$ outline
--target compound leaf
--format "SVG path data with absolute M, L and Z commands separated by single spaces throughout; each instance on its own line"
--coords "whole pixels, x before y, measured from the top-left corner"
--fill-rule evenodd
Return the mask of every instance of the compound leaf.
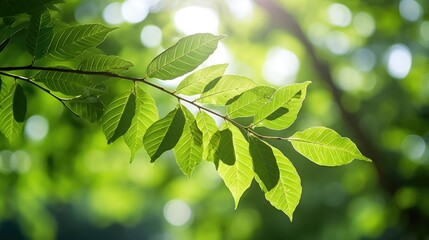
M 194 117 L 190 111 L 182 105 L 180 107 L 184 113 L 185 119 L 185 124 L 183 132 L 181 137 L 174 148 L 174 152 L 176 157 L 176 160 L 181 170 L 189 177 L 191 176 L 192 172 L 199 163 L 201 162 L 203 153 L 202 142 L 202 133 L 199 129 L 196 121 Z
M 209 103 L 219 105 L 225 105 L 228 101 L 234 97 L 239 95 L 245 91 L 254 88 L 260 85 L 249 78 L 243 76 L 231 75 L 225 75 L 220 79 L 214 87 L 206 92 L 204 92 L 198 100 L 198 102 L 203 103 Z
M 175 147 L 181 136 L 184 128 L 185 122 L 185 117 L 183 112 L 181 108 L 179 107 L 169 113 L 163 118 L 157 121 L 152 125 L 148 128 L 144 136 L 143 141 L 145 148 L 151 159 L 151 162 L 154 162 L 162 153 Z
M 108 33 L 114 30 L 114 28 L 110 28 L 99 24 L 88 24 L 84 25 L 78 25 L 69 27 L 62 29 L 55 33 L 53 37 L 52 42 L 48 51 L 50 57 L 59 60 L 66 60 L 71 59 L 78 56 L 84 51 L 89 48 L 94 47 L 98 45 L 103 42 L 106 37 Z
M 135 114 L 136 106 L 136 96 L 134 92 L 127 91 L 121 94 L 114 98 L 112 102 L 108 105 L 103 116 L 102 115 L 101 124 L 104 133 L 109 144 L 116 140 L 127 132 L 131 125 L 132 120 Z
M 212 81 L 222 76 L 227 68 L 228 64 L 220 64 L 216 65 L 213 65 L 196 71 L 188 76 L 184 79 L 182 81 L 178 86 L 175 93 L 187 95 L 192 95 L 201 94 L 204 90 L 207 85 Z
M 267 103 L 260 107 L 260 109 L 255 116 L 253 125 L 257 126 L 261 126 L 272 129 L 277 130 L 281 130 L 289 127 L 296 119 L 299 111 L 302 105 L 303 100 L 305 99 L 307 86 L 308 86 L 310 82 L 305 82 L 303 83 L 293 84 L 283 87 L 279 89 L 275 92 Z
M 197 34 L 191 35 L 181 39 L 173 46 L 169 48 L 156 57 L 148 66 L 147 71 L 148 78 L 149 77 L 157 78 L 165 80 L 170 80 L 192 71 L 205 61 L 214 51 L 217 47 L 218 41 L 225 36 L 218 36 L 207 33 L 199 33 Z
M 38 59 L 44 56 L 47 52 L 51 41 L 53 36 L 53 30 L 52 32 L 53 26 L 51 16 L 49 10 L 45 9 L 41 11 L 33 11 L 30 19 L 28 33 L 27 31 L 26 45 L 28 52 L 35 58 L 33 59 Z
M 119 57 L 110 55 L 110 56 L 99 54 L 92 56 L 85 60 L 79 65 L 78 69 L 84 71 L 105 72 L 118 73 L 123 72 L 128 70 L 129 68 L 135 66 L 130 62 Z
M 315 163 L 324 166 L 337 166 L 347 164 L 355 159 L 367 161 L 372 161 L 363 155 L 362 155 L 354 143 L 348 138 L 342 137 L 332 129 L 321 127 L 313 127 L 304 131 L 295 133 L 289 140 L 292 144 L 296 151 Z
M 135 154 L 143 145 L 143 138 L 147 130 L 154 122 L 158 120 L 158 110 L 155 103 L 154 99 L 145 91 L 139 87 L 136 87 L 135 91 L 136 99 L 136 104 L 135 115 L 133 119 L 131 125 L 129 129 L 124 136 L 125 143 L 127 144 L 131 151 L 131 162 L 134 158 Z

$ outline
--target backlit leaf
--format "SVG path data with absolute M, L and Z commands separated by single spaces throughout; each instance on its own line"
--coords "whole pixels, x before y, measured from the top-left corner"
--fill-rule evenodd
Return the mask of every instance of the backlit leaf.
M 205 103 L 209 103 L 219 105 L 225 105 L 228 101 L 234 97 L 239 95 L 245 91 L 254 88 L 260 85 L 249 78 L 243 76 L 231 75 L 224 75 L 217 83 L 213 88 L 206 92 L 204 92 L 198 100 L 198 102 Z
M 132 121 L 131 125 L 129 129 L 124 136 L 125 143 L 128 145 L 131 151 L 131 162 L 134 157 L 136 152 L 143 146 L 143 137 L 147 130 L 154 122 L 158 120 L 158 111 L 153 98 L 145 91 L 139 87 L 136 87 L 135 93 L 136 95 L 136 104 L 135 115 Z
M 203 135 L 203 159 L 210 160 L 208 159 L 209 149 L 209 145 L 212 137 L 218 130 L 218 128 L 214 119 L 208 115 L 206 112 L 200 111 L 197 114 L 196 119 L 198 127 L 201 131 Z
M 246 91 L 242 94 L 240 96 L 237 100 L 228 105 L 228 115 L 232 118 L 242 117 L 253 116 L 259 112 L 264 104 L 267 103 L 275 91 L 275 89 L 267 86 L 259 86 L 261 87 L 256 87 Z
M 280 130 L 288 128 L 296 119 L 299 111 L 302 105 L 303 100 L 305 99 L 307 86 L 308 86 L 310 82 L 306 82 L 302 83 L 292 84 L 281 88 L 276 91 L 268 102 L 260 107 L 260 111 L 258 111 L 254 118 L 254 126 L 261 126 L 272 129 L 276 130 Z
M 12 142 L 21 134 L 24 121 L 27 109 L 27 104 L 26 97 L 24 93 L 23 89 L 20 84 L 15 84 L 6 94 L 0 102 L 0 130 L 7 139 Z
M 88 77 L 88 76 L 76 73 L 61 72 L 49 71 L 40 71 L 34 76 L 34 80 L 42 83 L 48 87 L 49 89 L 63 93 L 67 95 L 87 95 L 94 94 L 99 95 L 105 93 L 106 90 L 103 84 L 97 84 Z
M 202 144 L 202 133 L 199 129 L 196 121 L 194 117 L 190 111 L 182 105 L 180 107 L 184 113 L 185 119 L 185 124 L 182 135 L 174 148 L 174 152 L 176 157 L 176 160 L 179 166 L 183 173 L 190 177 L 195 167 L 201 162 L 202 158 L 203 151 Z
M 208 83 L 209 83 L 217 78 L 221 77 L 224 73 L 228 65 L 229 64 L 220 64 L 216 65 L 213 65 L 196 71 L 185 78 L 178 86 L 175 93 L 187 95 L 192 95 L 201 94 Z
M 136 95 L 132 92 L 128 91 L 121 94 L 114 98 L 112 102 L 108 105 L 103 116 L 101 120 L 101 125 L 104 133 L 108 142 L 111 143 L 123 135 L 127 132 L 131 125 L 132 120 L 135 114 L 136 106 Z
M 104 109 L 104 106 L 100 100 L 95 96 L 82 96 L 84 97 L 75 98 L 71 100 L 66 102 L 66 105 L 77 115 L 86 120 L 90 122 L 97 122 L 102 117 Z
M 295 133 L 289 140 L 292 144 L 296 151 L 315 163 L 324 166 L 337 166 L 347 164 L 355 159 L 367 161 L 371 161 L 370 159 L 362 155 L 354 143 L 348 138 L 342 137 L 332 129 L 321 127 L 313 127 L 304 131 Z
M 127 71 L 130 67 L 134 67 L 132 63 L 119 57 L 111 55 L 111 56 L 104 55 L 100 54 L 96 55 L 94 55 L 85 60 L 79 65 L 78 69 L 80 70 L 87 71 L 102 72 L 106 72 L 117 73 Z
M 288 158 L 284 156 L 282 152 L 277 149 L 273 147 L 272 149 L 274 154 L 279 171 L 279 180 L 276 186 L 269 191 L 265 193 L 265 197 L 273 206 L 282 211 L 289 217 L 292 222 L 293 219 L 293 214 L 300 200 L 302 191 L 301 182 L 300 178 L 296 170 Z
M 226 164 L 222 158 L 219 162 L 218 171 L 221 177 L 232 194 L 235 201 L 235 207 L 237 207 L 240 199 L 242 195 L 245 191 L 251 184 L 254 174 L 253 170 L 252 161 L 249 151 L 249 145 L 239 129 L 232 125 L 229 125 L 228 128 L 231 131 L 232 135 L 233 148 L 232 151 L 234 155 L 235 162 L 231 165 L 228 164 L 229 160 L 226 160 Z M 220 147 L 223 151 L 231 151 L 227 149 L 223 149 Z M 230 155 L 224 152 L 224 156 L 228 156 Z
M 165 117 L 157 121 L 151 126 L 147 130 L 144 136 L 143 141 L 145 148 L 151 159 L 151 162 L 154 162 L 162 153 L 175 147 L 180 138 L 182 134 L 185 123 L 185 117 L 183 112 L 181 108 L 177 108 L 166 115 Z
M 29 28 L 27 34 L 26 42 L 26 46 L 28 51 L 34 58 L 34 59 L 38 59 L 44 56 L 47 52 L 51 41 L 53 36 L 53 26 L 49 10 L 46 9 L 42 11 L 34 11 L 31 16 L 29 24 Z
M 84 51 L 89 48 L 94 47 L 100 44 L 105 39 L 107 34 L 115 28 L 111 28 L 98 24 L 87 24 L 85 25 L 78 25 L 69 27 L 62 29 L 55 33 L 52 42 L 48 51 L 50 57 L 60 60 L 66 60 L 71 59 L 78 56 Z
M 191 35 L 181 39 L 173 46 L 169 48 L 156 57 L 149 65 L 147 69 L 147 73 L 148 77 L 158 78 L 165 80 L 170 80 L 183 75 L 195 69 L 207 59 L 214 51 L 217 47 L 218 41 L 225 36 L 218 36 L 207 33 L 199 33 L 197 34 Z

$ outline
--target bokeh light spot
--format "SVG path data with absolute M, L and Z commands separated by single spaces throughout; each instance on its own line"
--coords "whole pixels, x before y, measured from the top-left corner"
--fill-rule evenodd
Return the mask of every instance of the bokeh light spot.
M 254 7 L 252 1 L 248 0 L 236 0 L 232 1 L 226 1 L 227 4 L 230 10 L 233 14 L 233 15 L 237 20 L 244 21 L 250 20 L 252 18 L 253 14 Z
M 93 2 L 88 2 L 78 6 L 75 11 L 75 18 L 77 22 L 82 23 L 90 22 L 94 20 L 96 18 L 98 10 L 97 5 Z
M 219 19 L 217 14 L 213 10 L 206 8 L 194 6 L 188 6 L 177 11 L 174 17 L 174 24 L 177 30 L 181 32 L 186 35 L 188 35 L 203 32 L 217 33 L 219 25 Z
M 46 136 L 49 130 L 49 125 L 47 119 L 42 116 L 38 115 L 34 115 L 29 118 L 26 123 L 24 130 L 26 136 L 30 139 L 34 141 L 39 141 L 43 140 Z
M 326 38 L 326 45 L 329 50 L 333 53 L 337 55 L 343 55 L 349 52 L 350 48 L 350 44 L 347 35 L 341 32 L 337 31 L 333 31 L 328 34 Z
M 10 159 L 11 163 L 10 163 L 12 170 L 16 171 L 14 172 L 23 173 L 28 172 L 31 166 L 31 158 L 29 154 L 25 151 L 21 150 L 18 150 L 12 154 Z
M 404 45 L 400 44 L 396 44 L 389 48 L 386 55 L 387 57 L 387 68 L 389 75 L 397 79 L 401 79 L 405 78 L 408 74 L 411 68 L 412 64 L 412 56 L 410 50 Z
M 186 203 L 180 200 L 175 199 L 166 203 L 166 204 L 163 211 L 165 219 L 171 224 L 177 226 L 181 226 L 189 222 L 192 216 L 192 211 L 189 205 Z
M 149 12 L 149 8 L 148 7 L 144 1 L 134 0 L 126 0 L 128 1 L 123 2 L 121 6 L 121 8 L 122 18 L 126 21 L 130 23 L 138 23 L 144 20 L 147 16 Z
M 351 12 L 349 8 L 342 4 L 336 3 L 329 5 L 328 12 L 328 16 L 329 20 L 333 25 L 343 27 L 347 26 L 351 23 L 352 17 L 352 16 Z
M 376 55 L 370 50 L 365 48 L 361 48 L 361 49 L 356 50 L 353 54 L 351 58 L 352 63 L 356 69 L 361 70 L 359 71 L 367 72 L 371 71 L 374 67 L 376 63 Z
M 105 22 L 112 25 L 116 25 L 121 24 L 124 20 L 122 16 L 121 10 L 121 6 L 122 4 L 118 2 L 114 2 L 112 3 L 111 3 L 104 8 L 103 13 L 102 15 Z
M 363 78 L 361 74 L 353 68 L 349 67 L 344 67 L 339 70 L 339 71 L 335 79 L 338 86 L 345 91 L 352 91 L 359 90 L 362 88 L 363 84 Z
M 160 28 L 154 25 L 146 25 L 142 30 L 140 35 L 142 44 L 147 47 L 150 48 L 156 47 L 160 45 L 162 41 L 162 32 Z
M 266 80 L 270 83 L 274 85 L 280 86 L 288 83 L 292 83 L 295 81 L 300 65 L 299 59 L 294 53 L 289 50 L 280 47 L 276 47 L 269 50 L 266 57 L 266 60 L 263 66 L 263 75 Z
M 420 28 L 420 34 L 423 40 L 428 41 L 429 41 L 429 21 L 425 21 L 421 23 Z
M 366 37 L 370 36 L 374 33 L 376 25 L 375 21 L 373 17 L 367 13 L 363 12 L 360 12 L 355 15 L 353 22 L 353 25 L 355 29 L 356 32 L 360 35 Z
M 422 8 L 418 2 L 414 0 L 401 0 L 400 4 L 399 5 L 399 10 L 402 17 L 406 20 L 414 22 L 415 21 L 419 20 L 422 15 L 423 10 L 422 9 Z
M 414 161 L 418 163 L 422 163 L 420 162 L 423 161 L 422 157 L 424 153 L 426 148 L 426 144 L 424 139 L 420 136 L 416 135 L 409 135 L 403 139 L 401 147 L 403 154 L 407 156 L 409 159 Z

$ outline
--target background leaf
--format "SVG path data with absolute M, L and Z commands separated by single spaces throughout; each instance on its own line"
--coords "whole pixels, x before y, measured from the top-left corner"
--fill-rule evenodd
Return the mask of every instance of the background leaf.
M 305 83 L 292 84 L 281 88 L 276 91 L 271 98 L 267 103 L 260 107 L 261 111 L 258 111 L 254 119 L 254 126 L 261 126 L 272 129 L 276 130 L 280 130 L 288 128 L 296 119 L 299 111 L 305 98 L 307 86 L 311 83 L 309 82 L 303 82 Z
M 276 90 L 272 88 L 267 86 L 259 86 L 261 87 L 256 87 L 246 91 L 241 94 L 239 98 L 235 101 L 228 105 L 228 116 L 232 118 L 240 117 L 253 116 L 260 111 L 262 106 L 269 101 L 275 91 Z
M 172 149 L 176 145 L 180 138 L 182 134 L 185 123 L 185 117 L 183 112 L 180 107 L 176 109 L 167 114 L 165 117 L 157 121 L 151 126 L 149 127 L 144 136 L 143 141 L 145 148 L 151 159 L 151 162 L 153 162 L 163 153 L 168 150 Z
M 71 100 L 66 102 L 66 105 L 76 114 L 86 120 L 90 122 L 97 122 L 102 117 L 104 110 L 104 106 L 100 100 L 95 96 L 85 96 L 83 97 L 75 98 Z
M 219 161 L 218 171 L 221 177 L 232 194 L 235 202 L 235 207 L 237 208 L 239 201 L 241 197 L 245 191 L 251 184 L 254 174 L 252 164 L 252 160 L 250 156 L 248 143 L 238 128 L 230 124 L 227 129 L 231 130 L 234 150 L 233 152 L 235 156 L 235 163 L 232 165 L 225 164 L 223 161 Z
M 119 57 L 111 55 L 112 56 L 110 56 L 99 54 L 92 56 L 85 60 L 79 65 L 78 69 L 81 70 L 86 71 L 105 72 L 118 73 L 123 72 L 128 70 L 129 68 L 135 66 L 130 62 Z
M 181 137 L 174 148 L 174 152 L 176 157 L 176 160 L 179 166 L 183 173 L 190 177 L 195 167 L 201 162 L 203 153 L 202 138 L 202 133 L 198 127 L 195 119 L 191 112 L 185 107 L 182 104 L 180 107 L 184 113 L 185 119 L 185 124 L 183 132 Z
M 67 95 L 77 96 L 78 95 L 88 95 L 93 94 L 100 95 L 106 92 L 105 87 L 101 84 L 97 85 L 94 81 L 90 80 L 88 76 L 76 73 L 61 72 L 49 71 L 40 71 L 34 76 L 34 80 L 42 83 L 48 87 L 49 89 L 63 93 Z
M 1 27 L 0 30 L 0 45 L 4 44 L 4 43 L 17 33 L 23 29 L 27 26 L 28 22 L 22 21 L 19 22 L 19 23 L 11 25 L 6 25 Z
M 218 41 L 225 36 L 218 36 L 207 33 L 200 33 L 198 34 L 191 35 L 181 39 L 173 46 L 169 48 L 155 58 L 149 65 L 147 69 L 147 73 L 148 77 L 159 78 L 159 79 L 168 80 L 178 77 L 193 70 L 205 61 L 214 51 L 217 47 Z
M 127 132 L 131 125 L 132 120 L 135 114 L 136 106 L 136 98 L 135 93 L 127 91 L 119 95 L 108 105 L 104 114 L 101 120 L 101 125 L 104 133 L 108 142 L 111 143 L 123 135 Z
M 214 119 L 204 111 L 200 111 L 197 113 L 196 120 L 197 124 L 203 135 L 202 142 L 203 140 L 203 159 L 210 160 L 208 159 L 209 149 L 209 145 L 212 137 L 218 130 L 218 128 Z
M 324 166 L 337 166 L 347 164 L 356 159 L 360 160 L 371 161 L 370 159 L 362 155 L 354 143 L 348 138 L 341 137 L 338 133 L 331 129 L 323 127 L 313 127 L 304 131 L 295 133 L 289 140 L 292 144 L 296 151 L 315 163 Z
M 228 101 L 234 97 L 239 95 L 245 91 L 254 88 L 260 85 L 249 78 L 243 76 L 231 75 L 224 75 L 219 81 L 213 88 L 206 92 L 204 92 L 198 100 L 198 102 L 205 103 L 209 103 L 219 105 L 225 105 Z
M 143 146 L 143 138 L 147 130 L 154 122 L 158 120 L 158 110 L 155 103 L 154 99 L 145 91 L 139 87 L 135 87 L 136 101 L 135 117 L 132 120 L 131 126 L 124 136 L 124 141 L 129 147 L 131 151 L 131 162 L 134 157 L 136 152 Z
M 87 24 L 85 25 L 80 25 L 68 27 L 59 31 L 55 33 L 51 44 L 49 50 L 49 56 L 55 59 L 62 60 L 66 60 L 71 59 L 80 55 L 84 51 L 89 48 L 94 47 L 98 45 L 103 42 L 108 33 L 115 29 L 98 24 Z
M 288 216 L 291 221 L 293 220 L 293 214 L 300 200 L 302 191 L 301 182 L 300 178 L 296 170 L 292 164 L 287 157 L 285 157 L 281 151 L 273 147 L 272 148 L 273 154 L 274 154 L 279 171 L 279 180 L 276 186 L 269 191 L 265 193 L 265 197 L 273 206 L 282 211 Z
M 21 134 L 23 125 L 25 118 L 27 107 L 26 97 L 24 93 L 23 89 L 20 84 L 15 84 L 7 93 L 0 102 L 0 117 L 0 130 L 9 141 L 12 142 Z
M 221 77 L 224 73 L 228 65 L 229 64 L 220 64 L 216 65 L 213 65 L 196 71 L 185 78 L 181 82 L 176 89 L 175 93 L 187 95 L 192 95 L 201 94 L 208 83 L 209 83 L 217 78 Z
M 0 1 L 0 17 L 9 16 L 15 15 L 15 14 L 28 12 L 28 11 L 39 8 L 44 5 L 54 2 L 54 0 L 4 0 Z
M 28 52 L 35 58 L 33 59 L 38 59 L 44 56 L 47 52 L 50 44 L 53 37 L 53 26 L 49 10 L 45 9 L 43 10 L 34 11 L 31 16 L 29 24 L 29 28 L 27 34 L 26 45 Z

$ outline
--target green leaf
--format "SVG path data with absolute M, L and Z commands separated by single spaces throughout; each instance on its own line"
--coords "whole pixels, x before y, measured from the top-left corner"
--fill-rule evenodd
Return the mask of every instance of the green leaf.
M 217 47 L 218 41 L 225 36 L 218 36 L 207 33 L 200 33 L 185 37 L 180 40 L 173 46 L 169 48 L 156 57 L 149 65 L 147 69 L 147 73 L 148 77 L 158 78 L 165 80 L 170 80 L 183 75 L 195 69 L 207 59 L 214 51 Z
M 8 91 L 6 84 L 4 83 L 1 77 L 0 75 L 0 103 L 5 95 L 6 97 L 6 95 Z M 1 104 L 0 107 L 1 109 Z
M 129 68 L 134 66 L 133 63 L 116 56 L 110 56 L 99 54 L 90 57 L 82 62 L 77 69 L 85 71 L 104 72 L 118 73 L 123 72 L 128 70 Z
M 176 161 L 183 173 L 190 177 L 193 171 L 197 165 L 201 162 L 203 153 L 202 142 L 202 133 L 199 129 L 196 121 L 194 117 L 190 111 L 182 105 L 180 107 L 184 113 L 185 119 L 185 124 L 182 135 L 174 148 L 174 152 L 176 157 Z
M 144 136 L 143 141 L 145 148 L 151 159 L 151 162 L 154 162 L 162 153 L 175 147 L 181 136 L 184 128 L 185 122 L 185 117 L 183 112 L 181 108 L 177 108 L 166 115 L 165 117 L 157 121 L 151 126 L 149 127 Z
M 267 86 L 259 86 L 261 87 L 256 87 L 246 91 L 241 94 L 239 98 L 235 101 L 228 105 L 228 116 L 232 118 L 243 117 L 253 116 L 257 114 L 261 110 L 261 106 L 268 102 L 271 97 L 276 90 L 272 88 Z
M 54 2 L 54 0 L 1 0 L 0 3 L 0 17 L 8 16 L 12 16 L 21 13 L 29 12 L 30 11 L 39 8 L 44 5 Z
M 49 10 L 46 9 L 42 11 L 34 11 L 31 16 L 30 20 L 29 27 L 27 34 L 26 45 L 28 52 L 35 58 L 33 59 L 38 59 L 44 56 L 47 52 L 51 41 L 53 36 L 53 30 L 52 32 L 53 26 L 51 16 Z
M 203 135 L 203 159 L 209 160 L 208 156 L 209 152 L 209 145 L 213 135 L 218 131 L 218 128 L 214 119 L 207 114 L 206 112 L 200 111 L 197 114 L 196 119 L 198 128 L 200 129 Z
M 260 85 L 249 78 L 243 76 L 229 75 L 224 75 L 219 81 L 213 88 L 206 92 L 204 92 L 198 100 L 198 102 L 203 103 L 209 103 L 219 105 L 223 105 L 227 104 L 228 100 L 232 99 L 233 97 L 237 96 L 246 91 Z
M 102 117 L 104 109 L 104 106 L 100 100 L 95 96 L 82 96 L 84 97 L 75 98 L 70 100 L 66 102 L 66 105 L 77 115 L 86 120 L 90 122 L 97 122 Z
M 0 44 L 3 44 L 10 39 L 10 38 L 23 29 L 27 26 L 27 22 L 25 21 L 19 21 L 19 23 L 15 24 L 15 23 L 11 26 L 7 25 L 0 28 Z
M 233 149 L 222 149 L 223 144 L 220 144 L 219 148 L 223 154 L 221 154 L 221 161 L 219 163 L 218 171 L 221 177 L 232 194 L 235 202 L 235 207 L 237 207 L 240 199 L 242 195 L 245 191 L 251 184 L 254 174 L 252 164 L 252 160 L 250 156 L 248 143 L 242 134 L 239 129 L 232 125 L 229 125 L 228 128 L 232 133 Z M 235 161 L 233 165 L 226 164 L 231 161 L 223 158 L 229 157 L 228 150 L 233 152 Z
M 256 178 L 262 190 L 265 192 L 269 191 L 274 188 L 277 184 L 279 180 L 279 169 L 277 165 L 275 157 L 271 147 L 254 136 L 249 136 L 249 148 L 251 157 L 253 161 L 254 171 L 257 177 Z
M 131 125 L 129 129 L 124 136 L 125 143 L 127 144 L 131 151 L 131 155 L 130 162 L 134 159 L 135 154 L 143 145 L 143 139 L 145 134 L 147 130 L 154 122 L 158 120 L 158 110 L 155 103 L 154 99 L 145 91 L 139 87 L 136 87 L 135 91 L 136 97 L 136 104 L 135 115 L 132 121 Z
M 84 51 L 89 48 L 94 47 L 98 45 L 105 40 L 108 33 L 114 30 L 114 28 L 110 28 L 99 24 L 87 24 L 85 25 L 78 25 L 69 27 L 62 29 L 55 33 L 51 44 L 49 50 L 49 56 L 55 59 L 62 60 L 66 60 L 74 58 L 80 55 Z
M 207 84 L 216 79 L 221 77 L 224 73 L 228 65 L 229 64 L 218 64 L 201 69 L 196 71 L 185 78 L 179 85 L 176 90 L 176 93 L 181 94 L 188 95 L 192 95 L 201 94 L 204 90 Z
M 292 84 L 281 88 L 276 91 L 268 102 L 260 107 L 261 111 L 258 111 L 254 118 L 254 126 L 270 128 L 276 130 L 280 130 L 288 128 L 296 119 L 299 111 L 302 105 L 303 100 L 305 99 L 307 86 L 311 83 L 309 82 L 303 82 L 305 83 Z
M 135 114 L 136 106 L 136 96 L 133 92 L 127 91 L 115 97 L 113 101 L 108 105 L 104 114 L 101 120 L 101 125 L 104 133 L 109 144 L 116 140 L 127 132 L 131 125 L 132 120 Z
M 34 77 L 35 82 L 40 82 L 47 86 L 49 89 L 63 93 L 67 95 L 77 96 L 78 95 L 88 95 L 92 94 L 99 95 L 104 94 L 106 90 L 105 86 L 101 84 L 98 84 L 94 81 L 89 79 L 88 76 L 76 73 L 63 72 L 49 71 L 39 71 Z
M 315 163 L 324 166 L 337 166 L 347 164 L 351 162 L 355 159 L 367 161 L 371 161 L 370 159 L 362 155 L 354 143 L 348 138 L 341 137 L 338 133 L 331 129 L 323 127 L 312 127 L 302 132 L 298 132 L 293 135 L 289 139 L 296 151 Z
M 5 49 L 10 41 L 10 38 L 6 39 L 3 43 L 0 44 L 0 53 Z
M 300 178 L 296 170 L 288 158 L 283 155 L 282 152 L 275 148 L 272 148 L 278 167 L 279 171 L 279 180 L 276 186 L 269 191 L 265 193 L 265 197 L 273 206 L 282 211 L 288 216 L 291 221 L 293 220 L 293 214 L 300 200 L 302 191 L 301 182 Z
M 27 109 L 27 104 L 26 97 L 24 93 L 23 89 L 20 84 L 15 84 L 7 93 L 1 101 L 0 104 L 1 108 L 0 109 L 0 130 L 9 141 L 9 142 L 13 142 L 17 136 L 21 134 L 24 121 Z

